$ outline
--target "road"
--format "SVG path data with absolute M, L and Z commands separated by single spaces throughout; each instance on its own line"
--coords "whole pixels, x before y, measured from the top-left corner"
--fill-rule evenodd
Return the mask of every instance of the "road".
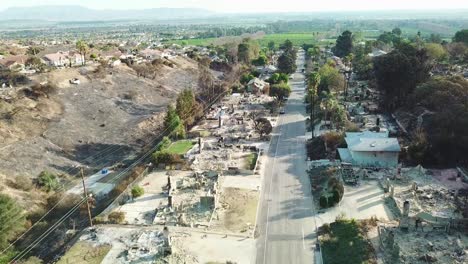
M 265 166 L 258 216 L 257 225 L 259 236 L 256 243 L 257 249 L 256 263 L 266 264 L 305 263 L 320 263 L 314 251 L 316 241 L 313 198 L 311 194 L 310 181 L 306 173 L 306 163 L 305 136 L 306 132 L 305 121 L 305 106 L 303 102 L 305 86 L 304 75 L 301 71 L 305 63 L 304 53 L 302 49 L 298 54 L 297 65 L 298 70 L 290 81 L 292 85 L 292 92 L 285 107 L 285 114 L 279 117 L 278 125 L 274 131 Z

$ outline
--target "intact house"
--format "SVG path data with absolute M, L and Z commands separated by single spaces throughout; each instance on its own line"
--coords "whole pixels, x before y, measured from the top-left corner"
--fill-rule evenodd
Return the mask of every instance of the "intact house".
M 253 78 L 255 79 L 250 80 L 247 85 L 247 91 L 255 94 L 262 93 L 264 93 L 264 90 L 269 88 L 269 83 L 266 82 L 258 78 Z
M 389 138 L 388 132 L 374 132 L 367 131 L 363 132 L 347 132 L 345 138 L 348 148 L 337 148 L 342 162 L 349 163 L 355 166 L 368 167 L 391 168 L 397 167 L 399 153 L 401 149 L 397 138 Z
M 77 53 L 71 52 L 62 52 L 60 51 L 56 53 L 46 54 L 43 58 L 43 59 L 48 66 L 58 67 L 73 66 L 82 65 L 83 63 L 83 59 L 82 55 Z
M 11 56 L 5 57 L 6 58 L 0 60 L 0 67 L 2 67 L 10 70 L 14 70 L 20 71 L 24 69 L 25 67 L 26 62 L 28 58 L 28 56 L 24 55 L 19 55 L 15 56 Z

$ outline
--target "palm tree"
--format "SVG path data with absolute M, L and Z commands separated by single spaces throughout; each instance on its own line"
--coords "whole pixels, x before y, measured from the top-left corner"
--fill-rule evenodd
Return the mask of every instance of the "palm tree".
M 310 108 L 311 114 L 311 119 L 310 117 L 312 133 L 312 138 L 314 138 L 314 122 L 316 118 L 316 109 L 317 93 L 318 85 L 320 84 L 321 78 L 319 73 L 317 72 L 312 72 L 309 77 L 308 87 L 308 91 L 310 96 L 311 110 Z
M 335 97 L 330 93 L 326 93 L 325 97 L 322 100 L 322 109 L 324 110 L 325 116 L 325 120 L 326 122 L 329 118 L 331 123 L 331 119 L 330 114 L 336 103 L 337 103 Z
M 86 55 L 89 49 L 89 48 L 88 44 L 84 41 L 82 40 L 80 40 L 76 42 L 76 48 L 81 56 L 82 56 L 82 65 L 85 65 Z

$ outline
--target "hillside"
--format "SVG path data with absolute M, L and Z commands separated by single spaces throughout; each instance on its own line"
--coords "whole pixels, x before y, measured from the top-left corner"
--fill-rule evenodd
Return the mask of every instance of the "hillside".
M 98 169 L 123 159 L 151 141 L 160 130 L 162 116 L 168 104 L 174 101 L 178 92 L 187 87 L 196 88 L 198 76 L 197 65 L 194 61 L 184 58 L 175 58 L 173 68 L 161 64 L 155 79 L 148 79 L 137 76 L 134 70 L 124 65 L 107 69 L 102 77 L 94 73 L 94 67 L 61 69 L 37 76 L 33 81 L 57 84 L 57 91 L 46 97 L 32 98 L 24 92 L 19 92 L 14 98 L 0 101 L 0 139 L 0 186 L 8 186 L 7 179 L 12 179 L 17 176 L 37 177 L 40 172 L 45 170 L 57 173 L 76 173 L 75 166 L 86 165 Z M 80 79 L 81 85 L 70 85 L 69 80 L 73 78 Z
M 12 7 L 0 12 L 0 20 L 34 20 L 57 21 L 91 21 L 114 20 L 136 19 L 141 20 L 149 19 L 160 20 L 166 20 L 184 18 L 199 18 L 206 17 L 215 13 L 208 10 L 193 8 L 158 8 L 146 9 L 124 10 L 95 10 L 80 6 L 65 5 L 61 6 L 45 6 L 23 7 Z

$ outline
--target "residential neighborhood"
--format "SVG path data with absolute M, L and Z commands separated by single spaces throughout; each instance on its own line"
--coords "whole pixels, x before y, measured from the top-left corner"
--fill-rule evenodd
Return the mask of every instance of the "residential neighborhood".
M 468 6 L 458 1 L 414 3 L 395 1 L 391 2 L 351 3 L 339 0 L 314 4 L 300 0 L 284 3 L 188 1 L 180 0 L 164 4 L 147 1 L 135 3 L 105 0 L 93 3 L 68 0 L 56 6 L 42 1 L 26 3 L 7 2 L 0 9 L 0 263 L 140 263 L 197 264 L 243 263 L 387 264 L 468 263 Z

